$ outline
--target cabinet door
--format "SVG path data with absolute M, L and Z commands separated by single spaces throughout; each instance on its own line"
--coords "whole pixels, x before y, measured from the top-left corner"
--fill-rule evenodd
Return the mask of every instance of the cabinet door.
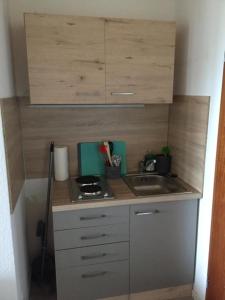
M 171 22 L 160 22 L 136 20 L 114 19 L 106 19 L 106 99 L 107 103 L 171 103 L 173 94 L 174 55 L 175 53 L 175 23 Z
M 61 16 L 33 14 L 25 14 L 25 21 L 27 49 L 31 104 L 72 104 L 105 103 L 105 73 L 104 50 L 104 20 L 98 18 Z
M 141 291 L 158 289 L 193 283 L 195 259 L 196 235 L 198 202 L 197 201 L 185 201 L 166 203 L 139 205 L 131 206 L 131 234 L 130 247 L 131 255 L 130 260 L 131 292 L 141 292 Z

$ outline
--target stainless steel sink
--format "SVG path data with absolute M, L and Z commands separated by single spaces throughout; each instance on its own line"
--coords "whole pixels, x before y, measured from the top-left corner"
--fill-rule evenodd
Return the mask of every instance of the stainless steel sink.
M 154 195 L 167 194 L 186 193 L 189 191 L 175 178 L 162 176 L 158 175 L 148 174 L 132 174 L 124 177 L 124 180 L 131 190 L 136 196 L 141 196 Z

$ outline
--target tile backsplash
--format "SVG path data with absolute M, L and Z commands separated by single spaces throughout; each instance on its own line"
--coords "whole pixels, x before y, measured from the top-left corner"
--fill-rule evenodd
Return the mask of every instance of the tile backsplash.
M 25 164 L 26 178 L 39 178 L 47 176 L 48 164 L 48 146 L 51 140 L 57 144 L 69 146 L 69 166 L 71 175 L 75 175 L 78 173 L 77 152 L 77 143 L 82 142 L 108 140 L 124 140 L 127 144 L 127 156 L 128 172 L 138 171 L 138 163 L 143 157 L 145 153 L 149 150 L 156 152 L 160 151 L 161 147 L 167 144 L 169 105 L 147 105 L 142 108 L 123 108 L 119 107 L 111 108 L 89 108 L 53 107 L 37 107 L 29 106 L 29 98 L 20 98 L 21 119 L 22 125 L 23 143 Z
M 20 121 L 19 107 L 17 99 L 14 96 L 13 98 L 1 99 L 0 102 L 1 110 L 1 114 L 3 129 L 5 146 L 5 150 L 7 166 L 8 184 L 9 186 L 10 202 L 11 214 L 16 206 L 17 201 L 23 187 L 25 178 L 24 169 L 24 165 L 22 149 L 22 139 Z
M 207 136 L 208 122 L 209 108 L 210 98 L 206 96 L 175 96 L 173 105 L 170 106 L 168 144 L 171 148 L 173 157 L 172 167 L 172 171 L 193 187 L 202 192 L 204 180 L 205 158 Z

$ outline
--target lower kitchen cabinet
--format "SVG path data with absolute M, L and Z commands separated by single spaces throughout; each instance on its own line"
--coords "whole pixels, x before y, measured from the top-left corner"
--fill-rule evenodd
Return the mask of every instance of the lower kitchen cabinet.
M 53 213 L 57 286 L 57 300 L 92 300 L 147 291 L 193 283 L 194 274 L 196 239 L 198 204 L 197 200 L 144 204 L 92 209 Z M 69 218 L 65 217 L 66 213 Z
M 198 200 L 187 201 L 180 201 L 164 203 L 144 204 L 131 206 L 130 225 L 130 283 L 131 293 L 135 293 L 143 291 L 151 290 L 193 283 L 195 260 L 196 237 L 198 202 Z
M 89 300 L 100 299 L 108 297 L 123 295 L 129 294 L 129 259 L 124 261 L 120 261 L 108 263 L 85 266 L 60 269 L 57 270 L 57 300 Z

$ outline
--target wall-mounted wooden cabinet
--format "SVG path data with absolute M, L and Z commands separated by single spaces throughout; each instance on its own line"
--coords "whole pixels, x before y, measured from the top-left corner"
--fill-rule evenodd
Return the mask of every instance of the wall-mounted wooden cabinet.
M 173 96 L 174 50 L 175 52 L 175 34 L 176 30 L 175 23 L 132 20 L 106 20 L 105 30 L 106 62 L 106 103 L 171 103 Z
M 171 103 L 173 92 L 173 80 L 176 26 L 174 22 L 156 22 L 143 20 L 109 19 L 90 17 L 81 17 L 29 14 L 25 14 L 25 20 L 30 92 L 31 104 L 103 104 L 108 103 L 112 104 L 125 103 Z
M 27 50 L 30 91 L 31 104 L 68 104 L 105 103 L 105 80 L 104 35 L 104 19 L 84 17 L 56 16 L 33 14 L 26 14 L 25 19 Z

